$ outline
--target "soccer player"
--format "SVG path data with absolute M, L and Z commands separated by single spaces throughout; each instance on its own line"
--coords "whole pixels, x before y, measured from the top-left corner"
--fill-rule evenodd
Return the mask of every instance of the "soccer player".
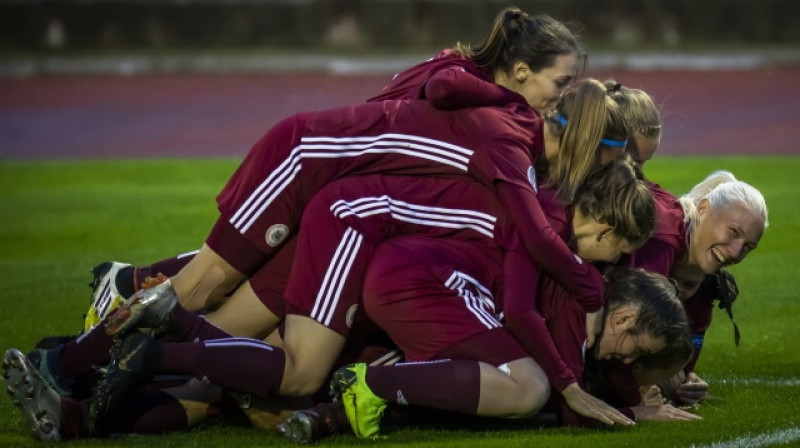
M 501 105 L 509 101 L 509 92 L 514 92 L 524 97 L 532 108 L 543 114 L 553 105 L 560 94 L 582 71 L 579 67 L 585 63 L 585 53 L 577 39 L 565 25 L 544 14 L 530 15 L 513 6 L 499 12 L 485 40 L 476 47 L 458 43 L 452 48 L 444 49 L 428 60 L 395 75 L 379 95 L 372 97 L 368 101 L 380 101 L 390 99 L 426 99 L 436 108 L 450 110 L 467 107 Z
M 662 124 L 660 112 L 650 95 L 643 90 L 624 86 L 612 79 L 603 82 L 609 93 L 610 98 L 620 105 L 625 120 L 628 124 L 631 136 L 625 149 L 637 163 L 642 166 L 653 157 L 660 143 L 662 132 Z
M 328 182 L 350 175 L 371 173 L 468 176 L 494 189 L 500 201 L 510 212 L 532 257 L 561 261 L 550 269 L 582 299 L 595 299 L 602 284 L 599 272 L 576 260 L 569 248 L 554 237 L 536 202 L 534 164 L 548 164 L 550 181 L 557 185 L 560 198 L 569 203 L 601 153 L 614 155 L 624 150 L 625 128 L 615 103 L 607 100 L 605 90 L 598 81 L 586 80 L 575 85 L 563 95 L 557 108 L 542 127 L 535 113 L 522 104 L 512 103 L 503 108 L 473 108 L 446 113 L 433 108 L 425 101 L 407 101 L 370 103 L 317 113 L 299 114 L 275 126 L 252 150 L 218 197 L 221 215 L 199 253 L 168 284 L 148 294 L 158 294 L 172 288 L 183 305 L 196 310 L 211 306 L 244 278 L 255 273 L 294 232 L 308 198 Z M 547 258 L 541 255 L 542 245 L 552 248 Z
M 755 250 L 768 224 L 768 211 L 763 195 L 754 187 L 738 179 L 729 171 L 716 171 L 677 200 L 668 201 L 668 196 L 655 200 L 669 211 L 662 214 L 669 217 L 671 231 L 656 232 L 662 236 L 655 238 L 632 256 L 634 263 L 655 271 L 666 271 L 681 284 L 681 297 L 689 315 L 695 349 L 692 357 L 684 369 L 683 378 L 676 392 L 678 401 L 684 404 L 695 404 L 707 394 L 708 384 L 693 372 L 702 346 L 704 334 L 711 322 L 714 301 L 728 297 L 719 306 L 726 307 L 731 317 L 730 307 L 737 291 L 731 275 L 722 270 L 726 267 L 742 262 L 749 253 Z M 715 288 L 698 290 L 703 282 L 713 283 Z
M 496 389 L 483 382 L 487 365 L 463 359 L 482 354 L 485 359 L 491 359 L 491 350 L 484 352 L 493 345 L 482 345 L 476 337 L 454 347 L 441 355 L 452 358 L 439 362 L 402 364 L 386 367 L 368 367 L 358 364 L 341 369 L 334 375 L 332 386 L 341 399 L 354 432 L 360 437 L 372 437 L 380 433 L 380 418 L 387 403 L 412 404 L 465 413 L 501 416 L 523 416 L 511 413 L 503 414 L 510 406 L 524 404 L 526 395 L 520 395 L 518 390 Z M 602 331 L 586 343 L 586 313 L 574 306 L 574 302 L 540 289 L 536 301 L 549 330 L 568 366 L 579 376 L 582 372 L 584 346 L 597 357 L 633 360 L 645 353 L 654 354 L 667 350 L 691 350 L 685 313 L 676 297 L 675 288 L 662 276 L 637 269 L 612 279 L 606 291 L 606 313 L 602 315 Z M 587 424 L 580 414 L 571 412 L 577 420 L 562 419 L 567 424 Z M 419 300 L 433 302 L 442 299 L 431 290 Z M 421 340 L 414 337 L 413 323 L 409 322 L 405 340 Z M 385 306 L 397 305 L 398 296 L 389 294 Z M 402 316 L 396 315 L 393 328 L 401 328 Z M 399 262 L 408 264 L 409 257 L 403 257 Z M 393 334 L 394 338 L 403 338 L 402 332 Z M 365 295 L 365 304 L 369 312 L 369 299 Z M 628 419 L 617 422 L 631 424 Z M 410 258 L 420 258 L 419 253 Z M 614 420 L 602 420 L 608 424 Z M 516 379 L 512 371 L 511 378 Z
M 583 51 L 574 35 L 562 24 L 544 15 L 529 16 L 516 8 L 507 8 L 498 15 L 490 33 L 482 44 L 474 49 L 459 45 L 455 51 L 422 64 L 398 75 L 380 96 L 371 100 L 425 98 L 436 108 L 453 109 L 470 106 L 505 106 L 510 102 L 525 101 L 543 113 L 546 105 L 554 105 L 563 90 L 576 77 L 578 61 L 583 58 Z M 135 270 L 123 263 L 105 263 L 95 268 L 96 285 L 94 302 L 105 310 L 118 304 L 117 284 L 123 297 L 129 297 L 149 273 Z M 581 149 L 584 142 L 571 141 L 575 137 L 566 137 L 561 150 L 563 163 L 575 167 L 576 178 L 567 181 L 574 184 L 586 175 L 587 165 L 583 161 L 591 158 Z M 573 266 L 574 272 L 557 272 L 558 278 L 575 284 L 578 293 L 585 284 L 600 285 L 597 273 L 586 273 Z M 214 296 L 236 281 L 221 280 L 225 286 L 219 288 L 212 284 L 200 284 L 195 275 L 189 281 L 197 290 Z M 152 273 L 172 270 L 176 266 L 183 266 L 187 257 L 162 261 L 153 266 Z M 553 259 L 562 263 L 572 256 L 557 241 Z M 100 320 L 91 309 L 87 319 L 87 329 Z M 540 138 L 531 149 L 531 156 L 537 160 L 536 147 L 541 145 Z M 226 275 L 224 266 L 222 275 L 216 268 L 214 278 Z M 558 152 L 551 142 L 550 155 Z M 283 234 L 283 227 L 278 227 L 276 236 Z M 548 268 L 549 260 L 539 260 Z M 190 306 L 196 307 L 203 300 L 198 300 Z M 179 285 L 179 297 L 185 295 Z M 537 168 L 548 164 L 543 160 Z M 589 135 L 581 132 L 575 135 Z M 189 276 L 185 271 L 183 279 Z M 522 172 L 524 178 L 529 174 Z

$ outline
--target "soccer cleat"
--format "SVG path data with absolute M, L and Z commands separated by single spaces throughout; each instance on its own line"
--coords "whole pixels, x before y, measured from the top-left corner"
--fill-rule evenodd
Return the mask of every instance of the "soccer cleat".
M 3 376 L 7 385 L 6 389 L 13 402 L 22 412 L 27 422 L 33 437 L 42 441 L 57 441 L 61 439 L 59 431 L 61 414 L 61 398 L 58 393 L 49 386 L 48 382 L 43 379 L 37 369 L 23 353 L 16 349 L 11 348 L 5 352 L 3 363 L 4 372 Z
M 138 331 L 127 334 L 124 338 L 116 339 L 111 351 L 111 359 L 105 376 L 100 382 L 94 393 L 90 404 L 89 417 L 89 426 L 91 433 L 97 428 L 97 424 L 119 401 L 128 391 L 148 380 L 157 369 L 160 361 L 162 347 L 161 343 Z
M 165 280 L 163 283 L 137 292 L 123 305 L 109 315 L 106 321 L 106 332 L 110 335 L 120 334 L 135 328 L 149 328 L 157 334 L 167 329 L 171 312 L 178 302 L 175 292 L 169 280 Z
M 90 270 L 93 276 L 93 280 L 90 284 L 93 290 L 90 306 L 85 318 L 84 328 L 84 332 L 88 332 L 92 327 L 96 325 L 117 308 L 126 299 L 120 295 L 116 285 L 116 277 L 120 270 L 131 266 L 130 264 L 117 262 L 103 262 Z
M 380 420 L 387 405 L 386 401 L 375 395 L 368 386 L 365 379 L 367 364 L 361 363 L 348 365 L 337 370 L 333 375 L 331 383 L 331 388 L 338 400 L 342 402 L 349 422 L 356 436 L 362 438 L 376 438 L 380 432 Z
M 44 381 L 62 397 L 71 397 L 73 393 L 74 380 L 60 372 L 57 364 L 60 354 L 63 349 L 63 345 L 50 349 L 37 348 L 28 353 L 27 357 L 30 362 L 37 370 Z
M 331 403 L 321 403 L 310 409 L 296 411 L 282 422 L 276 426 L 276 430 L 285 438 L 300 444 L 309 444 L 335 434 L 339 434 L 349 431 L 350 427 L 341 402 L 333 402 Z

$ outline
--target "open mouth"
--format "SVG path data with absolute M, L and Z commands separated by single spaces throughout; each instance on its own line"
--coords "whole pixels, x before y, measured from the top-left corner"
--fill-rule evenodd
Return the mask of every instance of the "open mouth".
M 711 248 L 711 252 L 719 264 L 724 266 L 725 265 L 729 263 L 729 260 L 724 256 L 720 250 L 715 247 Z

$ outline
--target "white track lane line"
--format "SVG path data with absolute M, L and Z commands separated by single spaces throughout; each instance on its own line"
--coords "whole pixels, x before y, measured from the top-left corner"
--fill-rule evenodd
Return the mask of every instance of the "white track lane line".
M 766 433 L 753 436 L 740 437 L 732 440 L 703 445 L 691 445 L 691 448 L 753 448 L 786 445 L 800 440 L 800 428 L 794 427 L 770 433 Z

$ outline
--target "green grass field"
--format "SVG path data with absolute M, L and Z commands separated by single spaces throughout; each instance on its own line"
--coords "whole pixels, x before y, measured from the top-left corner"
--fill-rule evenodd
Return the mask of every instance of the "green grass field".
M 35 162 L 2 161 L 0 170 L 0 349 L 15 347 L 27 352 L 40 336 L 76 333 L 82 326 L 82 316 L 89 299 L 89 268 L 101 261 L 112 259 L 144 264 L 199 247 L 216 216 L 214 197 L 238 164 L 238 159 L 202 160 L 168 160 Z M 743 265 L 732 268 L 742 292 L 734 308 L 742 334 L 742 346 L 735 348 L 728 316 L 718 309 L 697 372 L 710 381 L 713 400 L 696 411 L 705 419 L 688 423 L 642 423 L 633 428 L 620 430 L 528 429 L 519 423 L 486 431 L 399 430 L 381 441 L 361 441 L 347 435 L 328 440 L 324 446 L 371 445 L 385 446 L 404 445 L 439 447 L 469 446 L 526 447 L 678 447 L 715 445 L 721 447 L 768 446 L 800 446 L 800 303 L 797 296 L 797 272 L 800 267 L 800 214 L 798 203 L 800 157 L 745 157 L 679 158 L 660 157 L 645 166 L 649 177 L 674 193 L 683 193 L 714 169 L 728 169 L 762 190 L 770 208 L 770 224 L 760 245 Z M 68 446 L 147 446 L 153 448 L 179 446 L 241 447 L 290 444 L 272 433 L 254 430 L 238 422 L 210 423 L 190 431 L 164 436 L 143 436 L 74 442 Z M 34 446 L 22 417 L 6 396 L 0 398 L 0 446 Z

